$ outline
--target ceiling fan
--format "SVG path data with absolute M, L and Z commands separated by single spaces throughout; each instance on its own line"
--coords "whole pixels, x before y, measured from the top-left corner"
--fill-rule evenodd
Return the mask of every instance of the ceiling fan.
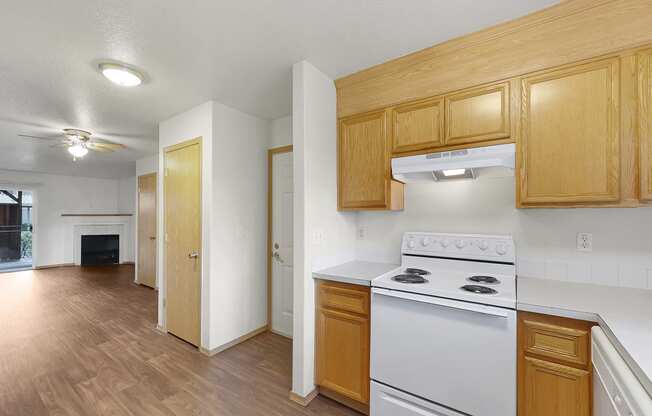
M 126 147 L 124 145 L 104 140 L 99 140 L 91 139 L 92 133 L 84 130 L 69 128 L 63 129 L 62 137 L 42 137 L 23 134 L 19 134 L 20 137 L 31 138 L 42 140 L 53 141 L 59 141 L 50 147 L 65 147 L 72 156 L 74 161 L 85 156 L 89 151 L 106 152 L 112 152 Z

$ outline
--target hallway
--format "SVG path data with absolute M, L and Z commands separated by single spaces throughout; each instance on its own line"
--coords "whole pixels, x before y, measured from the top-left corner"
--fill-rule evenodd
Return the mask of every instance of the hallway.
M 201 354 L 189 344 L 155 330 L 156 314 L 156 291 L 133 284 L 133 265 L 96 268 L 71 267 L 0 274 L 0 415 L 194 415 L 353 415 L 357 413 L 319 396 L 306 409 L 289 401 L 291 358 L 291 341 L 273 334 L 264 334 L 210 358 Z

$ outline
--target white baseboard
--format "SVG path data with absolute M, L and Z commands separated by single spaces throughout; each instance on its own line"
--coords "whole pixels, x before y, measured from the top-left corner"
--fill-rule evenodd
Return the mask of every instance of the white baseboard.
M 234 340 L 222 345 L 212 349 L 207 349 L 201 346 L 199 349 L 203 354 L 208 356 L 212 356 L 228 349 L 232 347 L 256 336 L 268 330 L 266 325 L 242 336 Z

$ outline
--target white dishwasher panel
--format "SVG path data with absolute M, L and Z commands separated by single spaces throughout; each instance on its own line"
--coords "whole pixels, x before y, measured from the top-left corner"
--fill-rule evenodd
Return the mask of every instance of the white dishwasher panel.
M 592 329 L 592 358 L 594 369 L 594 416 L 652 416 L 652 400 L 615 348 L 610 342 L 603 330 L 597 326 Z

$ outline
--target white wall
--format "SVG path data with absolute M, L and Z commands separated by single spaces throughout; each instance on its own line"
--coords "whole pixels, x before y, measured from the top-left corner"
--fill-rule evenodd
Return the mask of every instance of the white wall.
M 269 148 L 273 148 L 285 146 L 292 144 L 292 118 L 293 117 L 289 116 L 284 117 L 272 120 L 271 123 L 269 143 Z
M 410 231 L 456 232 L 513 234 L 516 244 L 519 275 L 526 276 L 602 284 L 617 286 L 652 287 L 652 207 L 639 208 L 591 209 L 515 209 L 514 177 L 430 184 L 406 184 L 405 210 L 401 212 L 359 212 L 357 225 L 364 229 L 365 239 L 355 242 L 358 259 L 376 261 L 399 262 L 402 232 Z M 576 251 L 576 235 L 579 231 L 593 233 L 594 252 L 589 253 Z
M 158 165 L 159 157 L 158 152 L 157 154 L 145 157 L 140 159 L 136 161 L 136 177 L 149 173 L 158 172 Z
M 314 284 L 311 272 L 354 259 L 355 255 L 355 214 L 337 212 L 336 92 L 334 82 L 309 63 L 304 61 L 293 65 L 293 107 L 292 122 L 295 189 L 294 214 L 294 305 L 292 392 L 305 397 L 314 389 L 314 319 Z
M 267 163 L 266 158 L 270 127 L 270 123 L 215 102 L 208 102 L 161 123 L 159 127 L 159 172 L 164 172 L 164 149 L 168 146 L 202 136 L 202 223 L 201 346 L 209 350 L 217 348 L 266 325 L 266 280 L 266 203 Z M 164 212 L 163 175 L 159 175 L 158 233 L 164 236 Z M 158 263 L 160 293 L 165 293 L 163 237 L 159 240 Z M 159 325 L 165 328 L 165 312 L 163 306 L 163 296 L 159 296 Z
M 211 293 L 210 302 L 211 324 L 210 349 L 222 346 L 244 335 L 265 326 L 267 322 L 267 270 L 266 266 L 267 240 L 267 149 L 270 123 L 214 102 L 213 113 L 213 190 L 211 242 Z
M 126 192 L 123 194 L 122 180 L 55 175 L 27 172 L 0 170 L 0 183 L 3 187 L 34 191 L 34 222 L 35 232 L 33 246 L 35 266 L 70 264 L 74 262 L 73 226 L 77 224 L 98 223 L 125 223 L 130 230 L 132 217 L 61 217 L 61 213 L 133 213 L 133 207 L 128 199 Z M 133 246 L 128 238 L 125 252 L 121 253 L 122 261 L 133 261 Z M 125 199 L 121 203 L 121 194 Z
M 212 190 L 212 154 L 213 120 L 213 102 L 208 102 L 159 123 L 159 149 L 158 172 L 164 172 L 164 160 L 165 148 L 189 140 L 202 136 L 202 233 L 201 262 L 202 273 L 201 282 L 201 346 L 208 349 L 210 322 L 209 309 L 210 277 L 210 248 L 211 224 Z M 157 268 L 159 292 L 158 325 L 162 328 L 166 328 L 164 302 L 165 287 L 164 226 L 164 196 L 163 187 L 164 175 L 158 175 L 158 203 L 157 234 L 162 237 L 158 239 Z
M 131 177 L 123 178 L 118 181 L 118 211 L 122 213 L 132 213 L 133 215 L 127 226 L 126 234 L 131 237 L 126 240 L 127 256 L 123 257 L 123 261 L 131 262 L 135 262 L 136 232 L 137 198 L 137 179 L 136 175 Z

